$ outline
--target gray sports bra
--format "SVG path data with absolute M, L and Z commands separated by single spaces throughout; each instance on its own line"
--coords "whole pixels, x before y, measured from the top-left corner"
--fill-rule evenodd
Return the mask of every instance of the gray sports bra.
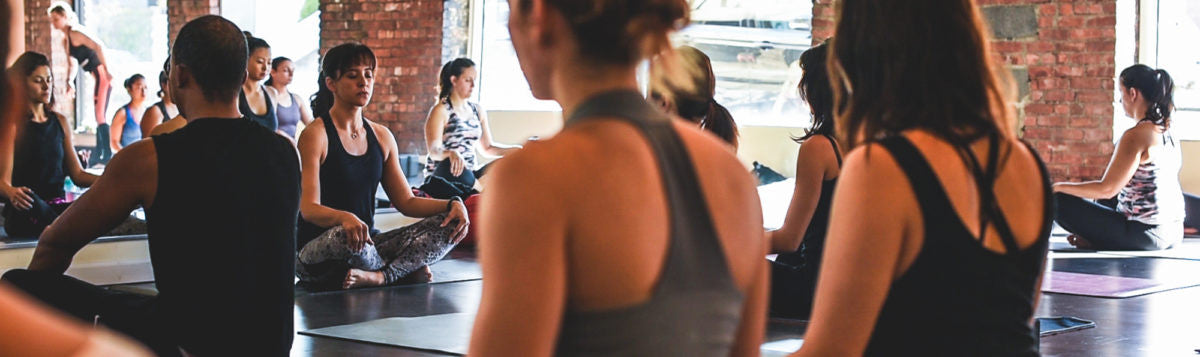
M 654 108 L 637 92 L 624 90 L 604 93 L 591 98 L 570 115 L 567 126 L 603 117 L 616 118 L 632 124 L 642 132 L 655 155 L 661 172 L 670 214 L 670 243 L 659 280 L 649 300 L 638 305 L 611 310 L 582 312 L 567 311 L 563 319 L 557 345 L 558 356 L 729 356 L 740 323 L 744 296 L 735 285 L 714 227 L 690 157 L 669 119 Z

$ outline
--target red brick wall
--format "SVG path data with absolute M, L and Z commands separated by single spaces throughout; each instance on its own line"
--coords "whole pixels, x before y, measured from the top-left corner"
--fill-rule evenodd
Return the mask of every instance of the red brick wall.
M 206 15 L 219 15 L 221 0 L 167 0 L 167 6 L 169 29 L 169 44 L 172 44 L 174 39 L 182 27 L 190 20 Z
M 52 0 L 24 0 L 25 38 L 25 50 L 38 52 L 46 55 L 50 55 L 51 45 L 51 26 L 47 10 L 52 2 Z
M 1112 137 L 1115 65 L 1115 46 L 1116 0 L 976 0 L 982 6 L 1007 5 L 1036 5 L 1038 31 L 1036 35 L 1022 38 L 994 40 L 993 49 L 1012 68 L 1028 70 L 1029 92 L 1017 105 L 1021 107 L 1020 126 L 1025 139 L 1034 144 L 1046 162 L 1055 180 L 1099 179 L 1113 151 Z M 813 36 L 815 43 L 833 35 L 835 15 L 830 0 L 817 0 L 814 6 Z M 1015 78 L 1020 82 L 1027 78 Z
M 1029 74 L 1030 92 L 1024 103 L 1022 119 L 1024 138 L 1034 144 L 1042 155 L 1056 179 L 1100 179 L 1113 150 L 1112 138 L 1115 65 L 1116 23 L 1116 0 L 1065 1 L 1009 0 L 982 0 L 981 4 L 1037 4 L 1039 30 L 1036 37 L 995 41 L 994 47 L 1009 65 L 1027 67 Z
M 406 153 L 424 153 L 423 127 L 429 107 L 433 104 L 441 64 L 443 0 L 320 0 L 321 24 L 320 45 L 322 53 L 341 43 L 355 41 L 361 42 L 372 48 L 378 58 L 374 95 L 364 114 L 370 120 L 389 127 L 395 136 L 400 150 Z

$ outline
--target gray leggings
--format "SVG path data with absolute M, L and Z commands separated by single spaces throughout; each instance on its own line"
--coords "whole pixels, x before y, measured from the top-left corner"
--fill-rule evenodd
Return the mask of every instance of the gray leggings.
M 351 252 L 346 242 L 344 231 L 340 226 L 332 228 L 302 247 L 298 255 L 297 274 L 301 281 L 318 285 L 340 284 L 345 276 L 345 270 L 350 268 L 368 271 L 382 271 L 386 284 L 391 284 L 420 268 L 441 260 L 455 245 L 452 235 L 454 226 L 440 227 L 441 222 L 446 218 L 445 214 L 440 214 L 407 226 L 379 234 L 373 237 L 374 245 L 367 245 L 358 252 Z

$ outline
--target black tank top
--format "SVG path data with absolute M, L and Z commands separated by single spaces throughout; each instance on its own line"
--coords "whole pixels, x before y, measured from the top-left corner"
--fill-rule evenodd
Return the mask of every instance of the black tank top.
M 80 68 L 86 72 L 95 72 L 102 63 L 97 52 L 90 48 L 82 45 L 77 46 L 72 43 L 70 33 L 74 30 L 68 29 L 66 39 L 68 46 L 69 55 L 75 58 L 82 67 Z
M 152 137 L 157 155 L 158 175 L 157 193 L 153 205 L 146 210 L 151 261 L 159 293 L 155 313 L 166 333 L 191 354 L 202 356 L 240 355 L 284 356 L 290 348 L 293 335 L 294 250 L 295 224 L 299 211 L 300 177 L 298 155 L 289 140 L 246 120 L 232 119 L 197 119 L 178 131 Z
M 911 266 L 893 282 L 877 320 L 865 354 L 869 355 L 976 356 L 1037 356 L 1037 341 L 1031 325 L 1036 284 L 1042 272 L 1053 214 L 1052 194 L 1044 164 L 1038 159 L 1042 183 L 1044 221 L 1036 243 L 1022 251 L 994 197 L 993 185 L 998 161 L 998 138 L 992 137 L 987 170 L 983 169 L 969 151 L 965 153 L 975 175 L 981 204 L 981 233 L 989 222 L 993 223 L 1006 248 L 1006 253 L 997 253 L 984 247 L 979 240 L 981 235 L 969 231 L 959 218 L 937 177 L 918 149 L 903 136 L 893 136 L 880 142 L 906 174 L 920 207 L 925 231 L 921 249 Z
M 268 95 L 267 96 L 265 87 L 260 86 L 267 109 L 266 113 L 262 115 L 256 115 L 248 102 L 244 92 L 240 92 L 239 97 L 239 109 L 244 117 L 265 127 L 272 131 L 278 130 L 278 124 L 275 110 L 275 106 Z
M 803 283 L 815 288 L 816 278 L 818 274 L 828 226 L 829 214 L 833 193 L 836 186 L 837 176 L 835 178 L 823 181 L 818 202 L 808 226 L 804 234 L 802 242 L 798 249 L 794 252 L 779 254 L 776 259 L 777 263 L 788 265 L 800 271 L 805 281 L 796 283 Z M 842 157 L 836 141 L 830 135 L 824 135 L 830 142 L 836 159 L 839 170 L 842 165 Z
M 64 132 L 57 114 L 47 109 L 45 113 L 48 119 L 43 123 L 36 123 L 30 120 L 24 122 L 15 150 L 12 175 L 12 186 L 17 187 L 28 187 L 42 199 L 47 200 L 65 196 L 63 185 L 66 177 L 63 142 L 64 138 Z
M 333 209 L 350 212 L 372 228 L 376 204 L 375 194 L 382 177 L 384 160 L 381 147 L 368 120 L 362 118 L 367 142 L 367 150 L 363 155 L 355 156 L 346 152 L 335 127 L 327 116 L 321 117 L 328 139 L 328 145 L 325 159 L 320 166 L 320 195 L 321 205 Z M 296 249 L 300 249 L 310 241 L 326 231 L 329 227 L 320 227 L 301 219 L 297 240 Z

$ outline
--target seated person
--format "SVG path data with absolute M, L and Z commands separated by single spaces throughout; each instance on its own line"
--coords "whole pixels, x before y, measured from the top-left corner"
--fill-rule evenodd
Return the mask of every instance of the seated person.
M 904 1 L 840 0 L 837 29 L 829 45 L 828 71 L 835 95 L 838 131 L 844 135 L 847 151 L 832 203 L 828 233 L 813 309 L 800 351 L 792 356 L 1038 356 L 1038 342 L 1032 319 L 1039 296 L 1053 216 L 1053 203 L 1048 173 L 1035 151 L 1017 138 L 1007 82 L 1011 80 L 990 51 L 990 34 L 974 0 Z
M 650 81 L 651 85 L 649 99 L 665 111 L 696 124 L 703 129 L 717 136 L 731 145 L 736 153 L 738 145 L 738 132 L 737 125 L 729 111 L 715 100 L 716 90 L 716 77 L 713 71 L 710 58 L 698 49 L 690 46 L 682 46 L 675 50 L 682 68 L 679 72 L 688 74 L 682 79 L 687 83 L 673 83 L 672 79 L 664 78 Z M 668 71 L 662 67 L 661 61 L 652 61 L 651 76 L 664 77 Z
M 833 97 L 825 66 L 827 45 L 822 44 L 805 51 L 800 58 L 800 66 L 804 69 L 798 90 L 809 106 L 812 114 L 812 127 L 796 141 L 801 143 L 797 157 L 795 188 L 783 225 L 778 230 L 766 232 L 766 236 L 774 253 L 778 253 L 776 260 L 772 262 L 770 311 L 773 316 L 801 319 L 808 319 L 810 312 L 825 243 L 830 205 L 841 166 L 841 155 L 838 143 L 834 136 L 835 128 L 832 103 Z
M 178 109 L 171 98 L 169 91 L 169 87 L 167 83 L 169 67 L 169 59 L 168 59 L 159 75 L 159 82 L 160 88 L 158 95 L 162 100 L 150 106 L 145 112 L 140 123 L 142 133 L 142 137 L 150 137 L 154 135 L 153 130 L 164 122 L 178 116 Z
M 239 87 L 245 77 L 246 41 L 235 24 L 217 16 L 203 16 L 183 25 L 174 42 L 169 84 L 180 111 L 193 122 L 180 131 L 135 142 L 113 158 L 104 175 L 44 233 L 27 270 L 10 270 L 3 279 L 48 304 L 89 323 L 96 322 L 137 339 L 161 356 L 287 355 L 293 338 L 294 240 L 300 193 L 299 158 L 289 140 L 251 121 L 243 119 L 236 106 Z M 144 206 L 148 216 L 150 256 L 159 293 L 156 298 L 112 292 L 64 275 L 74 255 L 86 244 L 116 224 L 138 205 Z
M 1158 250 L 1172 247 L 1182 241 L 1185 206 L 1179 176 L 1182 160 L 1178 141 L 1170 134 L 1171 114 L 1174 109 L 1172 94 L 1174 85 L 1168 72 L 1138 64 L 1121 71 L 1118 84 L 1122 95 L 1121 101 L 1126 115 L 1137 120 L 1136 125 L 1124 132 L 1114 151 L 1112 159 L 1101 180 L 1078 183 L 1063 182 L 1054 184 L 1055 198 L 1057 203 L 1056 222 L 1072 234 L 1067 240 L 1076 247 L 1100 250 Z M 1105 200 L 1115 196 L 1115 200 L 1092 202 L 1088 200 Z
M 252 36 L 248 31 L 245 35 L 249 48 L 250 56 L 246 65 L 247 76 L 242 88 L 241 94 L 239 98 L 239 109 L 245 117 L 274 131 L 278 129 L 277 117 L 274 104 L 269 96 L 265 86 L 260 83 L 267 78 L 268 66 L 271 60 L 271 48 L 265 40 Z
M 517 59 L 535 98 L 559 102 L 567 119 L 562 131 L 552 139 L 535 142 L 497 163 L 482 204 L 479 258 L 484 278 L 478 314 L 471 336 L 470 353 L 481 356 L 758 356 L 765 328 L 768 275 L 762 215 L 752 178 L 725 142 L 687 122 L 672 119 L 647 101 L 637 81 L 638 64 L 658 54 L 671 58 L 670 35 L 688 21 L 689 3 L 676 0 L 576 0 L 572 1 L 511 1 L 510 28 Z
M 141 121 L 145 112 L 144 105 L 146 98 L 146 85 L 144 76 L 140 74 L 135 74 L 125 80 L 124 85 L 130 97 L 130 102 L 118 109 L 114 114 L 110 130 L 111 144 L 116 152 L 141 139 L 142 135 Z
M 493 156 L 504 156 L 521 146 L 499 144 L 493 140 L 486 111 L 477 104 L 468 101 L 474 89 L 477 73 L 474 62 L 466 58 L 459 58 L 444 64 L 440 74 L 438 102 L 431 108 L 425 127 L 425 135 L 428 154 L 426 166 L 426 173 L 454 182 L 462 183 L 467 188 L 475 187 L 476 180 L 482 177 L 486 171 L 487 166 L 480 167 L 476 155 L 476 149 Z
M 320 76 L 323 82 L 311 104 L 317 119 L 304 129 L 298 142 L 303 170 L 302 220 L 296 236 L 298 252 L 297 274 L 301 281 L 316 289 L 348 288 L 431 281 L 431 274 L 427 266 L 443 258 L 466 234 L 468 218 L 462 199 L 442 200 L 414 197 L 399 163 L 399 153 L 395 139 L 387 127 L 370 122 L 362 116 L 363 107 L 369 103 L 373 92 L 376 58 L 367 45 L 347 43 L 331 48 L 323 58 Z M 382 183 L 389 199 L 400 212 L 410 217 L 428 217 L 418 223 L 380 234 L 373 234 L 376 188 Z
M 1 163 L 7 174 L 0 182 L 0 190 L 7 202 L 3 211 L 5 229 L 9 237 L 37 238 L 47 226 L 72 203 L 63 186 L 68 175 L 76 186 L 90 187 L 98 177 L 84 171 L 81 163 L 74 150 L 73 135 L 66 117 L 52 111 L 53 99 L 53 82 L 50 63 L 47 57 L 35 52 L 26 52 L 17 59 L 7 73 L 15 82 L 24 84 L 23 92 L 26 96 L 22 119 L 19 123 L 18 138 L 15 145 L 15 154 Z

